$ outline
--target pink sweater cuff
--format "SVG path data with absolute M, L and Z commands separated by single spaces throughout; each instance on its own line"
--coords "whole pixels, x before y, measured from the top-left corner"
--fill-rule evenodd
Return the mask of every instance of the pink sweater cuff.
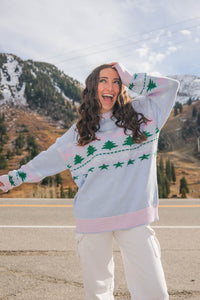
M 5 192 L 6 192 L 11 189 L 12 189 L 12 187 L 10 183 L 8 175 L 3 175 L 1 176 L 0 177 L 0 182 L 4 184 L 3 186 L 0 186 L 0 190 L 1 189 Z

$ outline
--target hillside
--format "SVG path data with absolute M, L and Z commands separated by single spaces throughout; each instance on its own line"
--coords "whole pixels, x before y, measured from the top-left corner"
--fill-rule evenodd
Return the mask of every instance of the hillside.
M 57 137 L 61 136 L 67 129 L 61 129 L 56 122 L 49 122 L 46 117 L 40 115 L 34 112 L 29 112 L 25 109 L 13 107 L 5 106 L 1 106 L 1 113 L 5 114 L 5 123 L 7 130 L 7 134 L 9 138 L 5 144 L 3 148 L 2 154 L 6 155 L 7 151 L 10 150 L 11 152 L 16 149 L 15 142 L 17 137 L 22 133 L 25 138 L 29 135 L 34 137 L 39 149 L 39 151 L 46 150 L 49 146 L 55 142 Z M 40 184 L 24 184 L 12 190 L 7 193 L 1 193 L 1 197 L 21 198 L 38 197 L 50 198 L 51 197 L 60 198 L 60 190 L 61 186 L 44 186 Z M 0 175 L 7 174 L 9 170 L 17 169 L 20 165 L 20 161 L 27 156 L 27 150 L 25 144 L 21 151 L 20 155 L 15 155 L 7 160 L 7 168 L 3 170 L 0 170 Z M 71 187 L 73 191 L 77 188 L 69 172 L 66 171 L 61 173 L 63 180 L 64 192 L 68 193 L 68 188 Z
M 197 125 L 197 116 L 192 118 L 192 113 L 195 106 L 198 112 L 200 112 L 200 100 L 194 102 L 190 105 L 183 105 L 183 111 L 176 116 L 174 116 L 174 112 L 173 110 L 167 122 L 161 132 L 159 141 L 162 145 L 164 149 L 158 152 L 158 161 L 162 157 L 165 161 L 168 157 L 172 161 L 175 167 L 176 171 L 177 180 L 175 185 L 171 184 L 171 195 L 176 194 L 174 195 L 179 195 L 179 184 L 181 177 L 185 176 L 186 179 L 189 185 L 190 193 L 188 194 L 188 198 L 200 198 L 200 154 L 197 150 L 197 137 L 200 137 L 200 126 Z
M 82 87 L 80 83 L 62 72 L 55 66 L 44 62 L 37 62 L 30 60 L 24 61 L 12 54 L 4 54 L 0 53 L 0 105 L 7 103 L 11 103 L 15 106 L 26 107 L 37 112 L 42 115 L 49 116 L 52 120 L 59 121 L 63 128 L 68 128 L 77 117 L 77 105 L 81 99 L 81 93 Z

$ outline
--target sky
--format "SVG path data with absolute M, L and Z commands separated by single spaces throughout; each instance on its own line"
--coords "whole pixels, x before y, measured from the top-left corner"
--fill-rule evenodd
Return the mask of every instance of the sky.
M 192 74 L 200 77 L 200 0 L 8 0 L 0 0 L 0 53 L 12 53 L 24 60 L 29 59 L 46 62 L 56 65 L 61 71 L 84 84 L 86 78 L 95 67 L 105 63 L 120 62 L 131 72 L 146 72 L 152 75 L 161 75 L 165 76 L 177 74 Z

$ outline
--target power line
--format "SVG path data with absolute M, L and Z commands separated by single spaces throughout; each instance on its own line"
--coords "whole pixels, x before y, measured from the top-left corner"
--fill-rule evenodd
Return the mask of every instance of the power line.
M 135 36 L 140 35 L 150 34 L 156 31 L 162 30 L 168 28 L 178 25 L 179 25 L 186 22 L 190 22 L 196 20 L 200 20 L 200 17 L 194 17 L 196 18 L 192 18 L 181 21 L 157 28 L 156 28 L 152 30 L 141 33 L 138 32 L 131 35 L 127 36 L 124 40 L 135 37 Z M 55 58 L 64 56 L 74 52 L 87 50 L 96 47 L 100 47 L 100 46 L 112 44 L 118 42 L 122 42 L 122 39 L 118 39 L 108 42 L 94 45 L 86 47 L 86 48 L 72 50 L 64 54 L 53 56 L 55 57 L 46 58 L 43 60 L 48 60 L 55 59 Z
M 116 47 L 115 46 L 105 49 L 94 52 L 89 53 L 87 54 L 83 54 L 78 56 L 74 56 L 70 58 L 62 60 L 62 61 L 56 63 L 59 64 L 68 61 L 69 61 L 80 58 L 86 57 L 88 56 L 97 54 L 109 51 L 114 49 L 118 49 L 123 47 L 127 45 L 129 46 L 129 45 L 133 44 L 135 45 L 142 42 L 148 41 L 156 38 L 154 37 L 150 37 L 142 39 L 136 41 L 127 43 Z M 195 24 L 194 26 L 186 27 L 183 29 L 186 30 L 191 29 L 195 27 L 200 24 Z M 172 34 L 176 33 L 180 31 L 180 29 L 173 31 L 170 33 Z M 163 33 L 158 37 L 163 36 L 165 37 L 167 34 L 165 33 Z

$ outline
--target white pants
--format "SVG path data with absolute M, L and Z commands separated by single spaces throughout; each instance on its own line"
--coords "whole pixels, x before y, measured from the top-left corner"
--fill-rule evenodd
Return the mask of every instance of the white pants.
M 121 252 L 129 291 L 131 295 L 131 299 L 138 300 L 169 300 L 165 278 L 160 258 L 160 247 L 155 235 L 154 230 L 149 226 L 141 226 L 126 230 L 93 234 L 76 234 L 76 238 L 78 245 L 78 252 L 80 259 L 82 268 L 84 287 L 87 300 L 113 300 L 114 280 L 114 267 L 112 245 L 113 236 L 118 244 Z

